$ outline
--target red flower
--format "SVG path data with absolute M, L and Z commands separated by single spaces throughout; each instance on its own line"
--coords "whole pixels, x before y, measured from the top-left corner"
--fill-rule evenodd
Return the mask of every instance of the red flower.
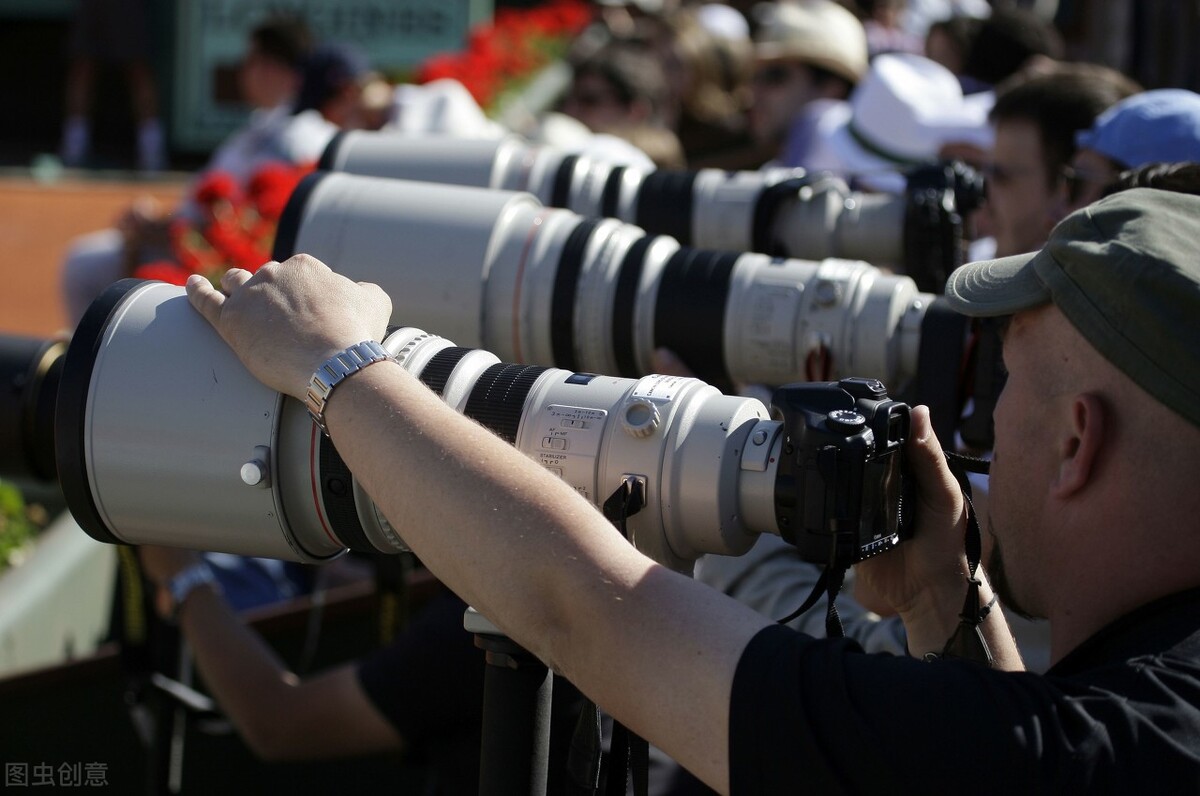
M 222 274 L 230 267 L 242 268 L 253 272 L 270 259 L 270 251 L 279 218 L 296 186 L 314 167 L 273 163 L 261 168 L 252 175 L 243 188 L 230 175 L 218 172 L 209 174 L 197 184 L 195 195 L 204 216 L 198 221 L 180 218 L 169 226 L 169 236 L 175 262 L 159 261 L 136 268 L 133 275 L 183 285 L 190 274 L 200 274 L 217 285 Z
M 464 51 L 456 54 L 440 53 L 428 58 L 415 70 L 416 83 L 426 83 L 450 77 L 460 82 L 483 108 L 488 109 L 501 96 L 535 74 L 537 70 L 564 53 L 571 39 L 591 21 L 592 11 L 583 0 L 551 0 L 540 7 L 531 9 L 500 8 L 496 11 L 492 24 L 475 26 L 469 33 Z
M 193 272 L 173 262 L 167 261 L 155 261 L 137 267 L 134 271 L 133 276 L 140 279 L 156 280 L 176 285 L 184 285 Z
M 224 172 L 213 171 L 209 173 L 200 180 L 194 191 L 194 196 L 197 203 L 207 207 L 220 201 L 237 202 L 240 192 L 237 181 L 230 175 Z
M 313 167 L 290 167 L 283 164 L 270 164 L 254 174 L 247 185 L 246 194 L 260 216 L 271 221 L 278 221 L 293 191 L 306 174 L 312 171 Z
M 440 79 L 457 78 L 460 70 L 460 62 L 456 56 L 446 53 L 439 53 L 424 61 L 418 68 L 416 75 L 416 82 L 421 84 L 433 82 Z

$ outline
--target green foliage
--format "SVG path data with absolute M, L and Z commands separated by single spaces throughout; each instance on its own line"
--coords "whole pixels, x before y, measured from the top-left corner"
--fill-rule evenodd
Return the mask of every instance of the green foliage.
M 21 493 L 11 484 L 0 482 L 0 570 L 7 568 L 28 544 L 39 529 L 39 507 L 27 507 Z

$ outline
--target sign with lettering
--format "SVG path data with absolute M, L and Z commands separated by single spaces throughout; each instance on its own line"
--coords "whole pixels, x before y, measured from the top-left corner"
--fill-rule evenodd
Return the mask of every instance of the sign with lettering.
M 171 115 L 173 147 L 186 151 L 207 151 L 247 120 L 248 109 L 237 100 L 237 71 L 246 48 L 247 35 L 268 13 L 285 11 L 303 16 L 318 41 L 350 43 L 362 49 L 375 69 L 385 73 L 409 69 L 436 52 L 462 50 L 470 27 L 489 20 L 493 9 L 492 0 L 178 0 L 175 15 Z

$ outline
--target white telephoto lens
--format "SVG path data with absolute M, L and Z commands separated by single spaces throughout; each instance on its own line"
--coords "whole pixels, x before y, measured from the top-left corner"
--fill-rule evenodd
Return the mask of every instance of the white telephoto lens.
M 467 346 L 487 348 L 506 360 L 633 377 L 648 374 L 655 348 L 673 349 L 701 380 L 727 387 L 737 382 L 776 385 L 854 375 L 878 378 L 900 393 L 916 371 L 917 339 L 928 297 L 918 292 L 912 280 L 860 262 L 838 260 L 810 261 L 683 247 L 673 237 L 648 235 L 642 228 L 611 219 L 589 219 L 562 209 L 544 208 L 532 195 L 337 173 L 318 173 L 307 178 L 290 201 L 276 239 L 276 260 L 301 251 L 311 254 L 352 279 L 378 283 L 393 299 L 393 323 L 429 329 Z
M 112 286 L 88 311 L 68 348 L 55 418 L 60 479 L 69 509 L 86 532 L 103 542 L 164 545 L 310 562 L 325 561 L 349 549 L 371 552 L 403 552 L 403 524 L 389 523 L 299 402 L 276 393 L 255 380 L 203 318 L 191 308 L 182 287 L 126 279 Z M 738 554 L 747 550 L 761 532 L 776 532 L 772 498 L 782 427 L 759 401 L 725 395 L 697 379 L 655 375 L 632 380 L 578 371 L 502 362 L 491 352 L 461 346 L 418 329 L 403 326 L 384 339 L 389 352 L 453 408 L 495 432 L 600 507 L 627 484 L 645 498 L 608 519 L 625 526 L 632 544 L 659 562 L 686 573 L 700 553 Z

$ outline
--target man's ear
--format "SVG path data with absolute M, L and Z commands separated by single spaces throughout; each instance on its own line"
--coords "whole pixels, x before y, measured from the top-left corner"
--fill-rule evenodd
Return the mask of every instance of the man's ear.
M 1094 479 L 1107 440 L 1106 425 L 1108 421 L 1106 408 L 1099 396 L 1091 393 L 1082 393 L 1073 398 L 1069 407 L 1069 414 L 1058 442 L 1059 467 L 1058 476 L 1051 488 L 1052 495 L 1060 498 L 1067 497 L 1085 487 Z

